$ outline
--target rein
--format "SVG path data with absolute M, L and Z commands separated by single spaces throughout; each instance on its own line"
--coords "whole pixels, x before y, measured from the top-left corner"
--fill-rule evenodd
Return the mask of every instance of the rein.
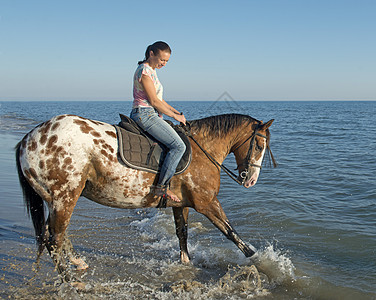
M 186 134 L 192 139 L 203 152 L 212 162 L 215 165 L 221 169 L 224 170 L 227 175 L 236 182 L 240 185 L 243 185 L 249 171 L 250 166 L 251 167 L 257 167 L 261 169 L 263 167 L 260 165 L 258 165 L 250 163 L 250 158 L 251 158 L 254 147 L 254 143 L 256 135 L 264 138 L 267 139 L 267 136 L 261 134 L 257 132 L 258 128 L 257 127 L 251 136 L 246 139 L 243 143 L 234 149 L 234 151 L 238 149 L 239 148 L 250 139 L 251 139 L 250 147 L 247 154 L 245 161 L 247 162 L 247 168 L 243 171 L 241 172 L 240 176 L 242 179 L 242 181 L 238 180 L 238 176 L 223 164 L 221 164 L 206 151 L 197 141 L 192 135 L 190 129 L 190 125 L 188 129 L 186 126 L 182 125 L 182 126 L 185 130 Z M 240 165 L 238 165 L 236 169 L 238 169 Z M 189 125 L 188 121 L 186 125 Z M 244 163 L 240 164 L 243 165 Z
M 224 170 L 227 175 L 236 182 L 241 185 L 244 183 L 240 181 L 236 178 L 239 177 L 224 165 L 219 163 L 202 147 L 192 135 L 189 135 L 189 136 L 197 145 L 204 153 L 215 165 Z

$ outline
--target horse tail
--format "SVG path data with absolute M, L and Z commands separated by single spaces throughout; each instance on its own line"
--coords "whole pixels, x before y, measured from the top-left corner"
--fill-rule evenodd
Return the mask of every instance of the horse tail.
M 43 199 L 35 191 L 27 180 L 22 171 L 20 161 L 20 157 L 21 141 L 15 146 L 16 152 L 16 162 L 19 180 L 23 193 L 24 203 L 27 208 L 28 215 L 31 216 L 35 232 L 36 239 L 39 249 L 39 253 L 43 252 L 44 241 L 44 237 L 46 225 L 45 216 L 44 206 Z

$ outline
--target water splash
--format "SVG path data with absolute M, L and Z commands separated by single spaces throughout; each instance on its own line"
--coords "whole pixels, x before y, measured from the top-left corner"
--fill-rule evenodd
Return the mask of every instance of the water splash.
M 269 282 L 267 276 L 259 272 L 255 265 L 249 266 L 239 266 L 231 268 L 219 281 L 219 287 L 227 294 L 232 294 L 236 292 L 244 295 L 255 295 L 262 296 L 267 295 L 271 292 L 268 290 Z
M 252 258 L 253 262 L 259 271 L 266 275 L 269 279 L 271 283 L 278 285 L 285 283 L 290 283 L 296 281 L 295 268 L 291 260 L 287 255 L 287 253 L 282 253 L 282 251 L 278 249 L 274 249 L 273 245 L 270 244 L 264 248 L 258 251 Z

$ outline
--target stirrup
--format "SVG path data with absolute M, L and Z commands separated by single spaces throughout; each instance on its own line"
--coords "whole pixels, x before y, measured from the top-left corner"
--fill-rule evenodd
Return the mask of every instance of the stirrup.
M 167 188 L 169 188 L 165 185 L 158 185 L 154 186 L 151 186 L 151 187 L 150 191 L 153 192 L 154 195 L 160 197 L 169 197 L 167 193 Z
M 158 185 L 156 186 L 152 186 L 151 188 L 151 192 L 153 192 L 154 196 L 160 197 L 159 198 L 159 202 L 157 206 L 155 207 L 160 208 L 166 208 L 167 206 L 167 201 L 169 200 L 169 196 L 167 194 L 167 187 L 165 186 Z

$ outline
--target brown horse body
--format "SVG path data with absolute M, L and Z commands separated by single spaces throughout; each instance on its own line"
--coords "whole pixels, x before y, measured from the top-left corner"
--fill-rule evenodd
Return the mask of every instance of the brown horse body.
M 69 222 L 78 199 L 81 195 L 103 205 L 120 208 L 158 207 L 159 201 L 149 189 L 156 181 L 156 175 L 138 170 L 130 169 L 118 160 L 118 144 L 115 129 L 112 125 L 72 115 L 61 115 L 41 124 L 26 135 L 17 146 L 16 158 L 19 176 L 27 207 L 33 221 L 40 254 L 45 246 L 57 265 L 58 270 L 66 280 L 72 279 L 66 272 L 66 257 L 80 268 L 88 267 L 74 252 L 70 242 L 65 235 Z M 242 241 L 229 222 L 217 198 L 220 186 L 220 170 L 195 143 L 191 141 L 192 149 L 192 162 L 185 172 L 172 178 L 170 189 L 183 201 L 179 203 L 168 201 L 166 207 L 172 207 L 181 251 L 181 260 L 184 264 L 189 262 L 187 243 L 188 214 L 189 206 L 204 215 L 231 240 L 235 243 L 246 256 L 252 256 L 256 250 Z M 234 152 L 240 175 L 248 167 L 246 175 L 242 183 L 247 188 L 254 185 L 257 180 L 264 154 L 268 147 L 270 134 L 268 129 L 273 120 L 264 124 L 248 116 L 231 114 L 211 117 L 190 122 L 192 136 L 220 165 L 229 153 Z M 44 213 L 44 202 L 47 203 L 49 215 L 46 221 Z

